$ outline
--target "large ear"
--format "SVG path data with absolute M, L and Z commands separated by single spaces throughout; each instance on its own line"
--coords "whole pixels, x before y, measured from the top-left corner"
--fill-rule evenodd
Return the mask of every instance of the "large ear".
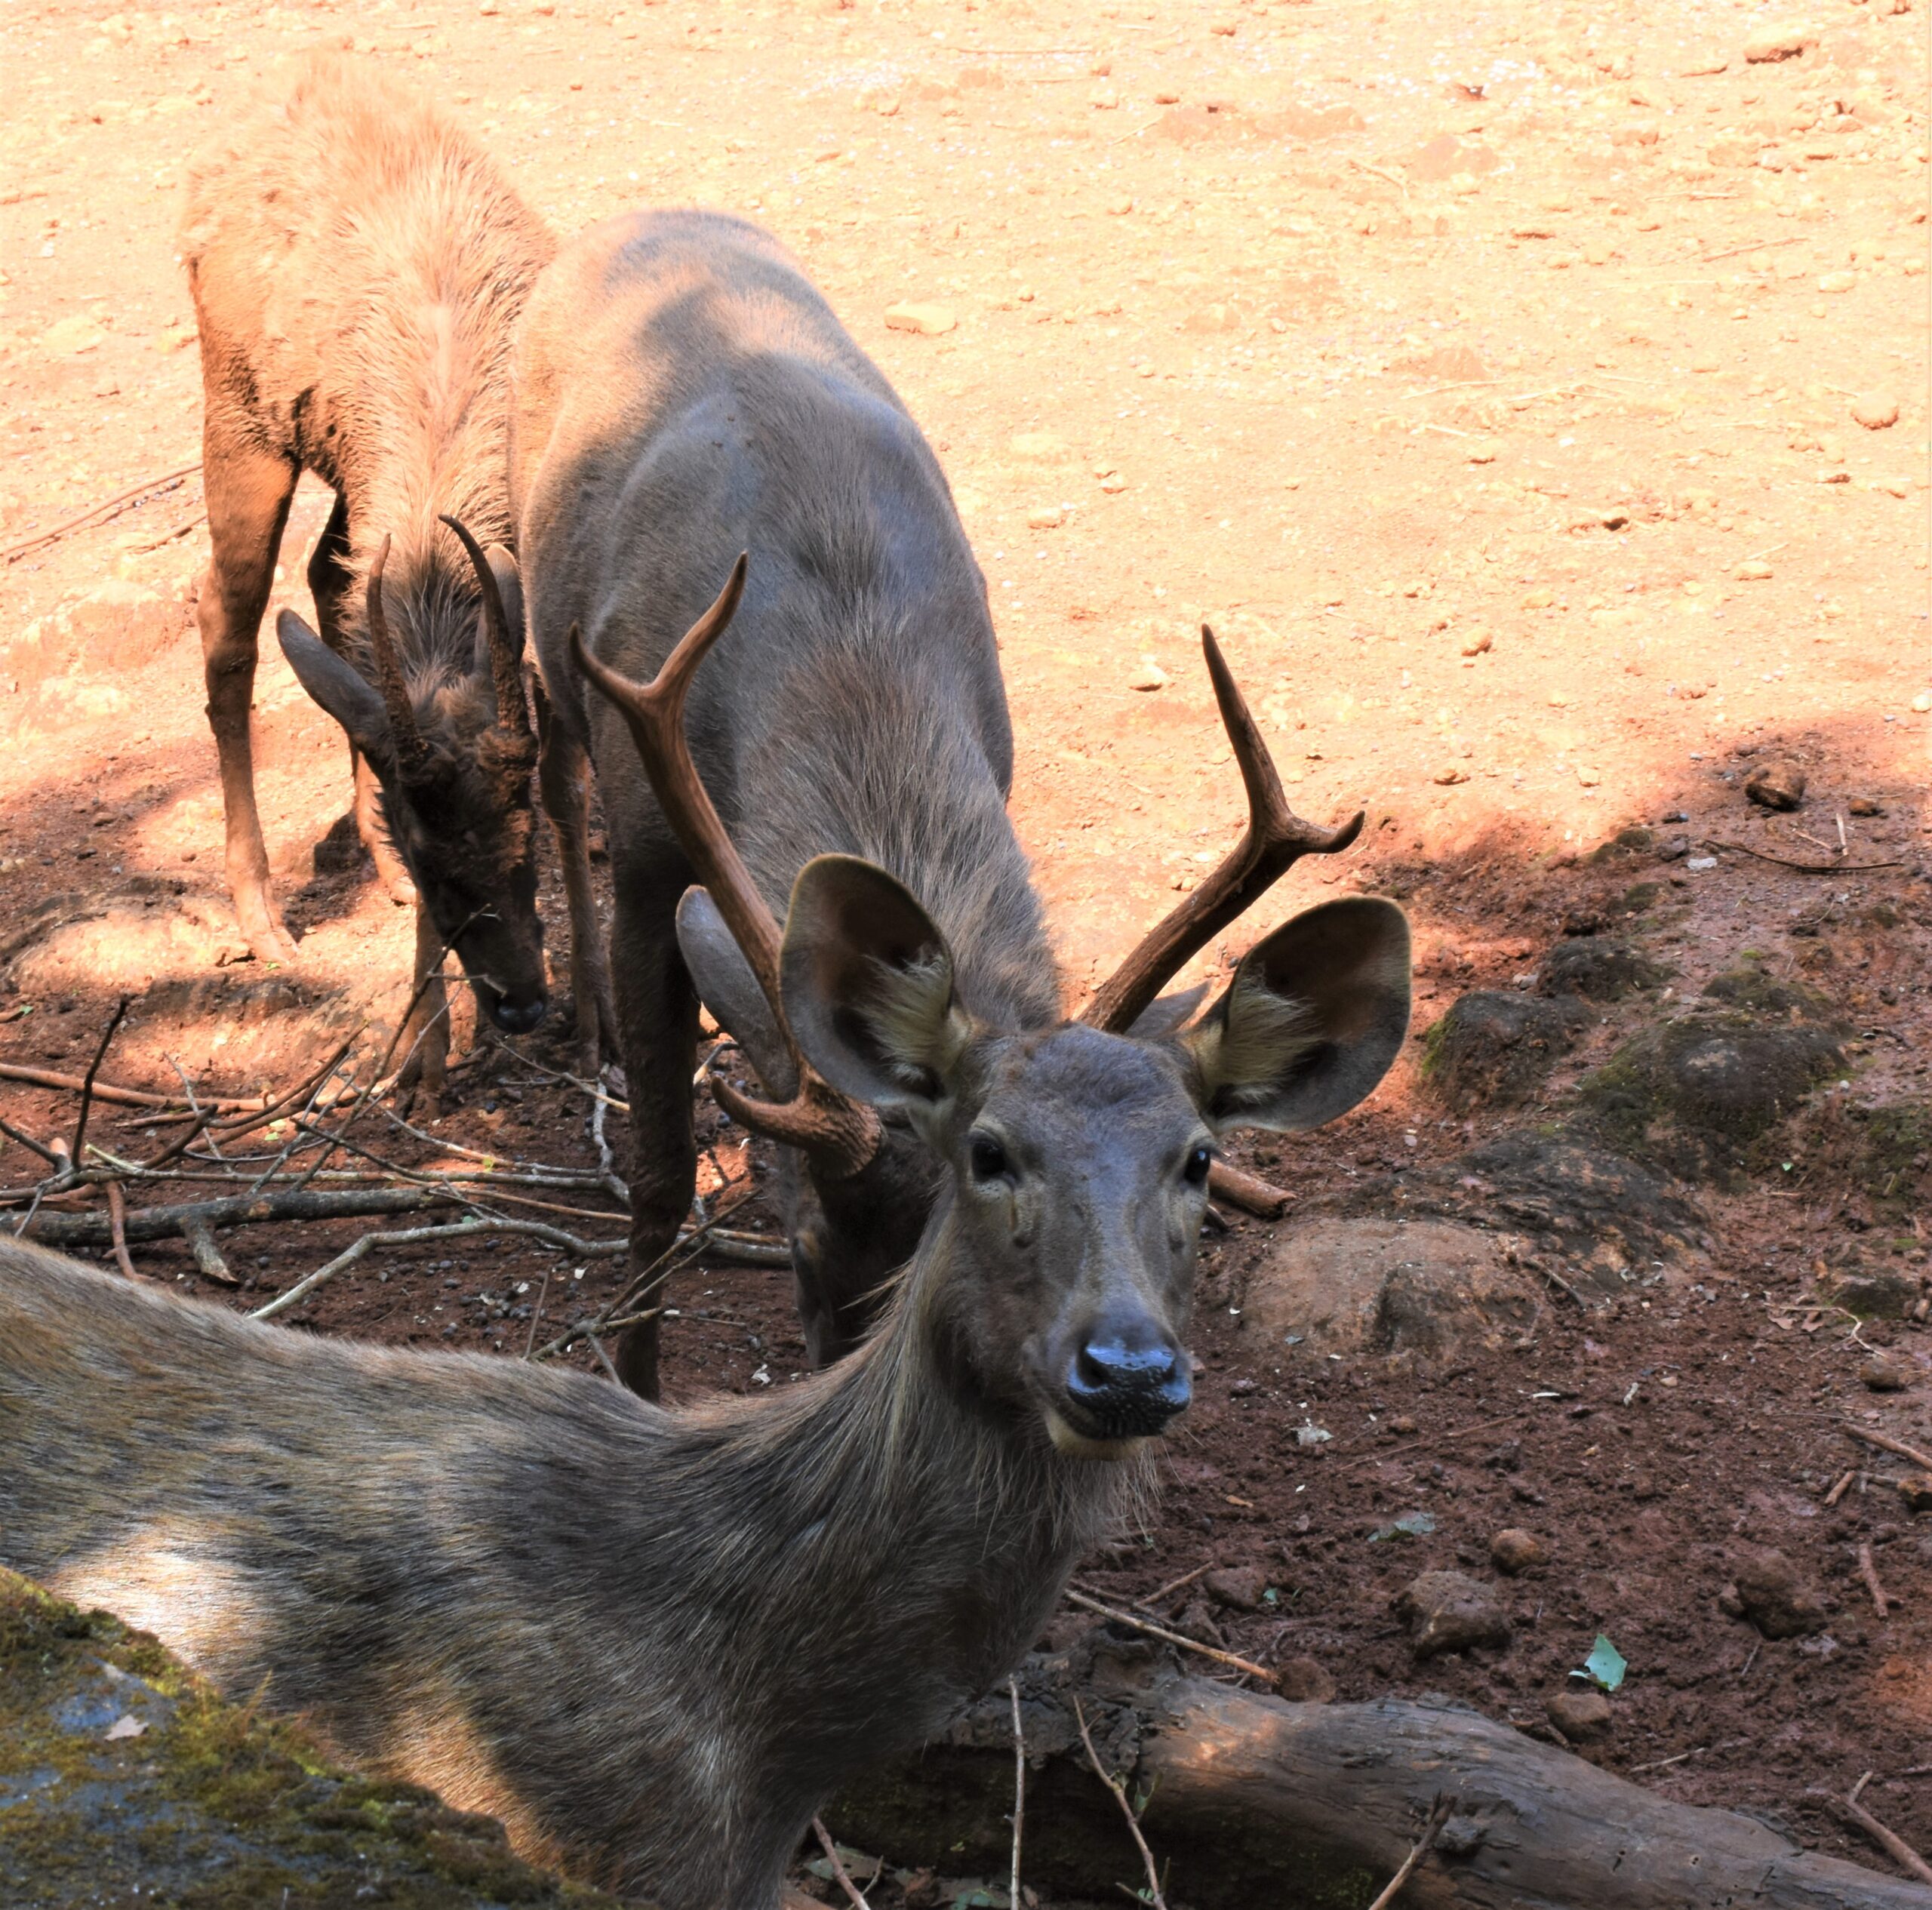
M 1208 992 L 1209 984 L 1204 982 L 1191 988 L 1158 997 L 1143 1011 L 1126 1032 L 1137 1039 L 1154 1040 L 1176 1033 L 1194 1017 Z
M 789 1100 L 798 1090 L 797 1071 L 758 983 L 709 893 L 700 886 L 686 890 L 675 914 L 678 945 L 699 996 L 721 1027 L 745 1051 L 769 1097 Z
M 524 608 L 519 567 L 513 555 L 501 544 L 488 546 L 484 555 L 496 582 L 503 607 L 506 626 L 512 640 L 521 652 L 525 643 Z M 472 672 L 491 685 L 493 706 L 494 701 L 493 667 L 486 616 L 479 608 L 473 644 Z
M 340 724 L 355 746 L 372 761 L 380 761 L 389 748 L 389 724 L 381 695 L 350 664 L 325 644 L 294 611 L 285 608 L 278 617 L 277 634 L 281 650 L 298 680 L 314 701 Z
M 808 1060 L 834 1088 L 868 1103 L 919 1112 L 937 1106 L 955 1091 L 958 1065 L 972 1033 L 971 1020 L 954 997 L 954 961 L 943 937 L 909 890 L 884 870 L 857 857 L 826 854 L 806 864 L 794 887 L 780 955 L 785 1013 Z
M 1240 964 L 1229 989 L 1200 1024 L 1180 1037 L 1198 1068 L 1203 1115 L 1219 1130 L 1244 1125 L 1286 1130 L 1315 1127 L 1351 1109 L 1374 1089 L 1398 1053 L 1407 1030 L 1410 1006 L 1411 957 L 1408 924 L 1401 909 L 1383 900 L 1355 897 L 1327 903 L 1293 918 L 1252 949 Z

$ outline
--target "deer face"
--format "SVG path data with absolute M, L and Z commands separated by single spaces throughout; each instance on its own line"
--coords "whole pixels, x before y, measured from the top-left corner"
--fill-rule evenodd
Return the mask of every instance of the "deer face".
M 1392 903 L 1355 897 L 1309 912 L 1270 935 L 1243 960 L 1227 992 L 1194 1026 L 1164 1038 L 1140 1039 L 1073 1025 L 1023 1035 L 977 1026 L 955 999 L 950 952 L 918 903 L 891 875 L 857 859 L 827 856 L 808 864 L 795 884 L 783 947 L 783 1004 L 807 1060 L 838 1090 L 908 1121 L 943 1164 L 942 1192 L 921 1252 L 942 1269 L 928 1298 L 979 1390 L 1011 1409 L 1036 1414 L 1060 1450 L 1083 1458 L 1118 1459 L 1164 1427 L 1189 1403 L 1191 1365 L 1183 1346 L 1208 1175 L 1218 1135 L 1236 1126 L 1300 1128 L 1333 1118 L 1370 1091 L 1398 1050 L 1407 1023 L 1409 956 L 1407 922 Z

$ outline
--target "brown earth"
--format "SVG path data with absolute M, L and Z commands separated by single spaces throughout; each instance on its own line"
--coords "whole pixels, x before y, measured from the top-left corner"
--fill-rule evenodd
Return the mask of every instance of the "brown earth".
M 1905 0 L 1814 0 L 1787 58 L 1746 57 L 1772 20 L 1747 5 L 1036 5 L 484 6 L 14 9 L 0 32 L 9 95 L 0 167 L 0 543 L 10 546 L 198 455 L 198 371 L 171 235 L 183 159 L 281 54 L 344 39 L 441 95 L 562 227 L 641 202 L 718 204 L 764 219 L 798 251 L 933 435 L 989 574 L 1019 741 L 1014 804 L 1078 994 L 1238 832 L 1240 795 L 1196 649 L 1202 617 L 1220 632 L 1303 814 L 1324 822 L 1367 807 L 1364 842 L 1337 866 L 1306 866 L 1208 968 L 1309 898 L 1361 888 L 1401 896 L 1418 930 L 1417 1041 L 1370 1106 L 1318 1135 L 1236 1149 L 1298 1196 L 1279 1223 L 1235 1219 L 1203 1256 L 1201 1398 L 1174 1447 L 1159 1521 L 1092 1565 L 1091 1588 L 1136 1598 L 1200 1566 L 1244 1569 L 1254 1610 L 1184 1588 L 1165 1603 L 1241 1653 L 1312 1661 L 1342 1696 L 1444 1690 L 1537 1731 L 1601 1631 L 1631 1668 L 1586 1755 L 1687 1799 L 1765 1813 L 1805 1841 L 1883 1864 L 1824 1800 L 1875 1771 L 1862 1801 L 1922 1850 L 1932 1843 L 1932 1536 L 1890 1482 L 1907 1466 L 1844 1435 L 1847 1418 L 1925 1447 L 1932 1434 L 1925 1281 L 1928 934 L 1925 26 Z M 0 1059 L 80 1072 L 120 992 L 136 997 L 106 1074 L 137 1085 L 254 1092 L 397 1013 L 411 930 L 355 858 L 315 852 L 346 801 L 341 741 L 267 646 L 256 700 L 263 820 L 303 957 L 286 975 L 238 958 L 189 607 L 205 548 L 193 475 L 10 563 L 0 581 Z M 549 1251 L 467 1243 L 371 1256 L 296 1317 L 315 1329 L 521 1352 Z M 1468 990 L 1540 1001 L 1552 948 L 1617 937 L 1661 972 L 1645 986 L 1537 1021 L 1526 1084 L 1490 1101 L 1423 1077 L 1427 1029 Z M 367 1145 L 421 1163 L 449 1143 L 553 1163 L 595 1161 L 555 1026 L 515 1059 L 483 1050 L 425 1140 L 367 1115 Z M 1346 1350 L 1247 1321 L 1270 1265 L 1356 1266 L 1355 1226 L 1399 1274 L 1395 1224 L 1429 1223 L 1463 1289 L 1428 1333 L 1384 1297 Z M 682 1278 L 666 1352 L 672 1392 L 786 1384 L 802 1356 L 783 1272 L 709 1265 Z M 1820 1062 L 1758 1130 L 1694 1133 L 1654 1093 L 1685 1009 L 1697 1030 L 1816 1029 Z M 1418 1661 L 1390 1601 L 1422 1571 L 1446 1568 L 1494 1582 L 1513 1641 Z M 362 1230 L 346 1222 L 224 1236 L 258 1303 Z M 1767 1638 L 1727 1591 L 1774 1549 L 1817 1598 L 1820 1629 Z M 1620 1192 L 1577 1219 L 1575 1143 L 1641 1155 L 1697 1183 Z M 0 1113 L 43 1140 L 72 1123 L 73 1097 L 8 1087 Z M 327 500 L 304 483 L 277 597 L 307 612 L 301 565 Z M 1804 769 L 1801 810 L 1758 809 L 1742 786 L 1767 761 Z M 1509 1579 L 1490 1560 L 1500 1528 L 1532 1531 L 1548 1559 Z M 142 1273 L 197 1287 L 180 1244 L 137 1248 Z M 1878 1346 L 1903 1355 L 1904 1392 L 1869 1392 L 1860 1371 Z M 141 1122 L 102 1109 L 95 1139 L 151 1152 Z M 889 329 L 900 303 L 945 306 L 950 330 Z M 1861 1543 L 1897 1606 L 1881 1619 L 1856 1571 Z M 615 1263 L 592 1259 L 575 1287 L 608 1297 Z M 10 1142 L 9 1186 L 39 1170 Z

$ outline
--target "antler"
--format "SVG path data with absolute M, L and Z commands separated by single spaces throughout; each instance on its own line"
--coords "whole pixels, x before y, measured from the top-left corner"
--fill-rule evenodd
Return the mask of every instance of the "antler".
M 801 1053 L 783 1012 L 780 978 L 780 932 L 711 801 L 690 753 L 684 725 L 685 705 L 697 669 L 735 614 L 744 586 L 748 558 L 741 553 L 718 598 L 691 626 L 648 686 L 636 684 L 590 655 L 576 626 L 570 632 L 570 651 L 577 666 L 626 719 L 657 800 L 699 878 L 706 886 L 758 983 L 797 1069 L 799 1086 L 789 1102 L 750 1101 L 713 1076 L 713 1093 L 727 1112 L 748 1128 L 807 1150 L 822 1170 L 841 1178 L 859 1172 L 877 1153 L 882 1130 L 873 1109 L 836 1091 L 812 1069 Z
M 1354 842 L 1364 821 L 1361 812 L 1334 832 L 1323 831 L 1295 815 L 1287 805 L 1271 757 L 1211 629 L 1202 625 L 1203 647 L 1223 719 L 1247 790 L 1250 810 L 1249 825 L 1237 847 L 1141 942 L 1090 1001 L 1080 1018 L 1087 1025 L 1117 1033 L 1128 1029 L 1189 957 L 1239 916 L 1303 854 L 1336 853 Z
M 380 688 L 388 717 L 391 737 L 399 770 L 405 775 L 420 770 L 426 762 L 429 753 L 419 732 L 386 618 L 382 594 L 383 577 L 391 546 L 391 537 L 386 534 L 370 567 L 366 587 L 367 619 Z
M 521 672 L 522 632 L 511 633 L 496 576 L 472 534 L 454 515 L 442 515 L 441 520 L 462 543 L 477 577 L 490 651 L 499 724 L 514 734 L 528 737 L 531 734 L 528 707 Z

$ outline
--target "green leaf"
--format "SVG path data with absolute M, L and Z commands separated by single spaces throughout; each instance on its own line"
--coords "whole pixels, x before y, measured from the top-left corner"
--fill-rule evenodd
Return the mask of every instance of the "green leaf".
M 1607 1692 L 1614 1692 L 1620 1687 L 1627 1672 L 1627 1662 L 1606 1635 L 1599 1633 L 1583 1669 L 1571 1675 L 1587 1678 Z
M 1400 1536 L 1421 1536 L 1432 1533 L 1436 1529 L 1436 1521 L 1429 1512 L 1419 1510 L 1405 1515 L 1375 1530 L 1370 1535 L 1371 1542 L 1384 1542 Z

